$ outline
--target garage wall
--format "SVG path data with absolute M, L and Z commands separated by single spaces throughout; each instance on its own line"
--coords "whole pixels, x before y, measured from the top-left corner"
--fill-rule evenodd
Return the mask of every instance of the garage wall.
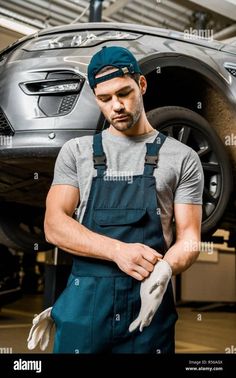
M 1 27 L 0 28 L 0 50 L 4 49 L 6 47 L 11 44 L 18 39 L 24 36 L 23 35 L 23 34 L 18 33 L 14 31 Z

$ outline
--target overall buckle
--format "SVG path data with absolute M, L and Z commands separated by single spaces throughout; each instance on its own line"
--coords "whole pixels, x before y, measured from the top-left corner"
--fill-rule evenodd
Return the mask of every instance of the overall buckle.
M 93 156 L 94 167 L 102 165 L 106 165 L 106 158 L 105 153 L 104 155 L 98 156 Z
M 157 166 L 158 158 L 158 156 L 154 155 L 156 156 L 146 155 L 145 158 L 145 164 Z

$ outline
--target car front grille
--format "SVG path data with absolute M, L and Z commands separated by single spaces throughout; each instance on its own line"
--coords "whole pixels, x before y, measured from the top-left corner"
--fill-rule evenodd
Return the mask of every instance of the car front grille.
M 59 114 L 62 113 L 68 113 L 73 107 L 77 97 L 76 95 L 68 95 L 70 96 L 65 96 L 62 100 L 59 110 Z
M 0 107 L 0 135 L 13 135 L 14 133 L 14 131 L 10 123 L 4 113 L 2 109 Z

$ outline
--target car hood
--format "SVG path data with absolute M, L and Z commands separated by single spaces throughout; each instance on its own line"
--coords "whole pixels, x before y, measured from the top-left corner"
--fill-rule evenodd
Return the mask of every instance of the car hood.
M 57 27 L 48 28 L 43 30 L 38 33 L 38 36 L 46 35 L 68 31 L 79 30 L 79 29 L 84 30 L 95 30 L 99 29 L 110 30 L 122 30 L 135 32 L 153 35 L 154 36 L 158 36 L 185 42 L 188 43 L 197 45 L 207 47 L 211 49 L 218 50 L 231 53 L 236 55 L 236 47 L 232 44 L 226 44 L 221 41 L 199 37 L 193 33 L 188 33 L 188 30 L 182 32 L 166 29 L 159 28 L 136 24 L 120 23 L 111 23 L 107 22 L 105 23 L 92 23 L 74 24 L 65 26 L 65 25 Z

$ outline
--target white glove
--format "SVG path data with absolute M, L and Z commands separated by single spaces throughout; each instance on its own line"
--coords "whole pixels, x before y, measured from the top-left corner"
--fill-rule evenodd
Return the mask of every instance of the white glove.
M 51 331 L 54 323 L 53 319 L 51 317 L 51 313 L 52 307 L 50 307 L 45 310 L 39 314 L 35 316 L 32 323 L 33 323 L 32 327 L 31 327 L 27 341 L 28 345 L 28 349 L 32 350 L 36 348 L 39 342 L 40 344 L 40 348 L 43 352 L 47 347 L 49 342 L 50 336 Z
M 131 323 L 129 327 L 129 331 L 132 332 L 139 327 L 140 332 L 142 332 L 143 328 L 149 326 L 157 310 L 161 303 L 169 281 L 172 275 L 172 270 L 170 266 L 167 261 L 163 260 L 159 260 L 156 264 L 153 271 L 151 273 L 141 284 L 140 289 L 141 304 L 141 308 L 138 317 Z

